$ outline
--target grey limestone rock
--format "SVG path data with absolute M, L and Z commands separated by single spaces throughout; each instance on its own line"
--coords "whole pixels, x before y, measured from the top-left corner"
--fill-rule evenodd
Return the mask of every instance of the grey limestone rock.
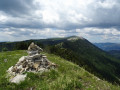
M 57 65 L 53 63 L 52 63 L 46 58 L 48 57 L 43 54 L 40 54 L 41 50 L 42 51 L 44 50 L 42 49 L 38 46 L 32 42 L 28 48 L 27 52 L 28 54 L 28 56 L 22 56 L 19 60 L 15 65 L 15 66 L 10 67 L 7 71 L 12 77 L 13 74 L 14 77 L 18 75 L 23 75 L 24 72 L 42 72 L 47 70 L 51 68 L 55 68 Z M 14 82 L 14 80 L 11 81 Z

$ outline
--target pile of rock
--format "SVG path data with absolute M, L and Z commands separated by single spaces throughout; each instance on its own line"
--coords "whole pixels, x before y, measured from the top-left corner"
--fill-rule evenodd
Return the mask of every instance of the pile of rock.
M 15 76 L 19 74 L 19 75 L 24 73 L 25 72 L 42 72 L 51 68 L 55 68 L 56 66 L 56 64 L 50 62 L 45 55 L 39 53 L 44 50 L 41 49 L 41 48 L 33 43 L 32 42 L 28 48 L 28 52 L 27 50 L 28 56 L 22 56 L 19 60 L 15 66 L 10 67 L 7 71 L 10 75 Z

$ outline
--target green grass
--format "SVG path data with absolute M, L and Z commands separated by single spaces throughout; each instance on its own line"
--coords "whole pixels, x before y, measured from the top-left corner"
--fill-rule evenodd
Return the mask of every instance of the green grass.
M 1 52 L 0 55 L 0 90 L 24 90 L 32 88 L 36 90 L 120 90 L 120 87 L 116 85 L 112 85 L 112 84 L 105 81 L 99 79 L 92 74 L 86 71 L 82 68 L 75 64 L 73 64 L 73 63 L 63 59 L 63 58 L 60 57 L 52 54 L 49 54 L 45 53 L 50 61 L 55 63 L 59 66 L 54 70 L 51 70 L 47 72 L 34 74 L 35 73 L 27 73 L 27 77 L 24 81 L 19 84 L 10 83 L 5 77 L 6 77 L 6 70 L 13 65 L 15 65 L 18 60 L 21 56 L 25 56 L 27 55 L 26 51 L 13 51 L 11 52 Z M 4 59 L 7 59 L 8 61 L 9 62 L 4 62 Z

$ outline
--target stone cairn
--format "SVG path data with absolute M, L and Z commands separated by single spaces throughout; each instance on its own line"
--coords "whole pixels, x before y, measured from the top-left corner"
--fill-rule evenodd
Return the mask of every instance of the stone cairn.
M 42 72 L 51 68 L 55 68 L 56 66 L 56 64 L 50 62 L 44 54 L 40 54 L 43 50 L 38 46 L 36 45 L 32 42 L 28 48 L 28 52 L 27 50 L 28 56 L 22 56 L 17 63 L 16 65 L 15 63 L 15 66 L 10 67 L 7 71 L 9 74 L 15 76 L 19 74 L 23 74 L 25 72 Z

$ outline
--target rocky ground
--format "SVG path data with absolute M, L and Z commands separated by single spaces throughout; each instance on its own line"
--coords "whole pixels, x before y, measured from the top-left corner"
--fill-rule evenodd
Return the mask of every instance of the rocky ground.
M 41 48 L 33 43 L 32 42 L 28 48 L 28 52 L 27 50 L 28 56 L 22 56 L 19 60 L 15 65 L 16 66 L 11 66 L 7 71 L 10 77 L 10 81 L 15 83 L 19 83 L 19 82 L 24 80 L 27 75 L 23 73 L 28 72 L 34 72 L 34 73 L 38 72 L 42 72 L 50 69 L 51 68 L 55 68 L 56 66 L 56 64 L 50 62 L 47 58 L 48 57 L 42 54 L 40 54 L 42 50 L 43 51 Z

